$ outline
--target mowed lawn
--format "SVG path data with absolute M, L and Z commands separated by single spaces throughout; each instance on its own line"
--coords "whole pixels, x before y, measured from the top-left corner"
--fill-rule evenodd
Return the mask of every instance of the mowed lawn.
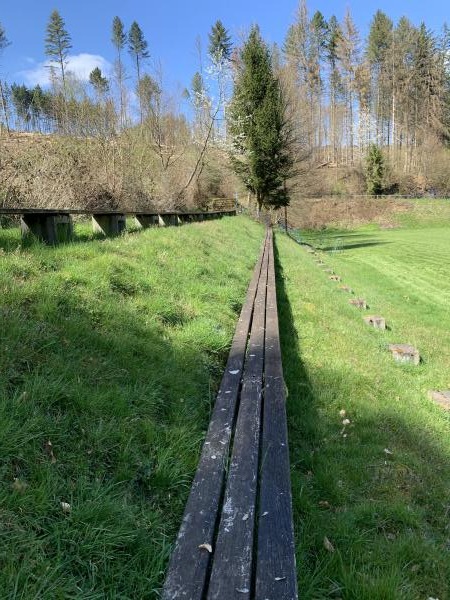
M 0 597 L 6 599 L 157 599 L 173 541 L 178 529 L 234 330 L 264 235 L 263 227 L 243 217 L 162 229 L 154 229 L 101 241 L 82 241 L 55 248 L 33 245 L 22 248 L 17 230 L 0 230 Z
M 276 235 L 278 269 L 277 282 L 285 378 L 289 393 L 288 407 L 299 586 L 302 599 L 341 598 L 347 600 L 446 600 L 450 598 L 450 416 L 426 397 L 429 389 L 450 389 L 450 227 L 419 228 L 410 228 L 310 233 L 303 238 L 323 248 L 323 260 L 356 292 L 352 297 L 366 298 L 370 310 L 362 311 L 349 305 L 349 296 L 315 264 L 311 255 L 283 234 Z M 386 347 L 390 343 L 411 343 L 421 351 L 422 363 L 417 367 L 395 363 Z M 362 320 L 363 314 L 378 314 L 385 317 L 390 328 L 384 332 L 369 328 Z

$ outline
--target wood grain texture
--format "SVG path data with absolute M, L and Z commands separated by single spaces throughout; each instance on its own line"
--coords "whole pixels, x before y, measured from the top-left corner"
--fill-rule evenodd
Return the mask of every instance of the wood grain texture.
M 267 235 L 251 280 L 235 333 L 225 371 L 218 394 L 197 470 L 186 507 L 174 550 L 171 557 L 162 596 L 166 600 L 172 600 L 180 598 L 201 599 L 205 589 L 211 556 L 207 550 L 198 547 L 203 544 L 214 545 L 214 537 L 221 505 L 226 466 L 229 456 L 229 448 L 238 400 L 248 338 L 253 312 L 256 294 L 261 275 L 261 267 L 263 263 L 267 266 Z
M 271 243 L 269 252 L 265 352 L 265 376 L 264 405 L 261 450 L 260 485 L 255 598 L 267 600 L 293 600 L 298 599 L 296 571 L 289 458 L 285 387 L 283 375 L 277 311 L 275 273 L 273 247 Z
M 296 573 L 285 392 L 279 335 L 272 230 L 269 229 L 243 306 L 210 424 L 174 551 L 172 555 L 162 596 L 165 600 L 182 598 L 198 600 L 298 600 Z
M 210 582 L 207 596 L 208 600 L 225 600 L 236 599 L 247 600 L 251 597 L 254 536 L 259 457 L 260 425 L 264 360 L 264 343 L 268 253 L 264 257 L 257 293 L 245 367 L 231 460 L 225 492 L 225 496 L 215 550 Z

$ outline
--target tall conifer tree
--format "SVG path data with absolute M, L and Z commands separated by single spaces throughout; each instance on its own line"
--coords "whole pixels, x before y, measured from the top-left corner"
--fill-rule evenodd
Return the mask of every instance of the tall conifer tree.
M 141 78 L 141 69 L 142 61 L 150 57 L 148 50 L 148 44 L 140 27 L 136 21 L 134 21 L 131 26 L 128 36 L 128 46 L 130 55 L 132 56 L 135 62 L 137 74 L 137 84 L 136 89 L 139 90 Z M 139 99 L 140 109 L 140 119 L 142 124 L 143 118 L 142 102 Z
M 232 44 L 231 39 L 226 29 L 219 19 L 212 28 L 209 34 L 209 44 L 208 51 L 211 58 L 214 63 L 219 63 L 227 61 L 231 59 Z
M 72 47 L 71 38 L 65 27 L 65 23 L 57 10 L 54 10 L 50 16 L 49 22 L 47 26 L 45 42 L 45 54 L 54 62 L 58 64 L 60 71 L 64 95 L 66 97 L 66 75 L 67 59 L 69 51 Z
M 2 82 L 0 78 L 0 100 L 7 130 L 9 134 L 9 124 L 7 104 L 5 91 Z M 6 34 L 5 30 L 0 21 L 0 57 L 2 52 L 9 44 Z
M 230 131 L 233 137 L 234 154 L 232 156 L 232 163 L 235 171 L 242 180 L 246 187 L 255 197 L 259 209 L 263 206 L 279 207 L 289 204 L 289 196 L 287 190 L 287 181 L 292 174 L 291 132 L 286 119 L 286 113 L 281 86 L 273 71 L 269 49 L 262 39 L 258 27 L 253 27 L 240 52 L 234 92 L 230 110 Z
M 119 96 L 120 125 L 123 129 L 126 120 L 125 113 L 125 86 L 124 88 L 125 72 L 122 57 L 122 53 L 125 47 L 127 41 L 127 37 L 123 23 L 119 17 L 115 16 L 113 20 L 112 29 L 112 35 L 111 40 L 117 52 L 117 56 L 115 66 L 115 72 Z

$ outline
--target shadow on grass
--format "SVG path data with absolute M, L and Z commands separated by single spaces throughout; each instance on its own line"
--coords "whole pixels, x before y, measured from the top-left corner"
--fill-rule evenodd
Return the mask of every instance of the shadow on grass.
M 283 267 L 280 261 L 278 249 L 275 242 L 274 247 L 274 253 L 280 336 L 284 377 L 288 393 L 287 400 L 288 428 L 291 466 L 291 477 L 296 544 L 297 564 L 299 576 L 299 593 L 302 597 L 302 579 L 301 575 L 308 559 L 302 550 L 304 546 L 301 541 L 303 537 L 303 523 L 309 519 L 308 515 L 304 513 L 296 499 L 302 495 L 302 477 L 307 477 L 312 468 L 311 450 L 318 442 L 318 437 L 317 423 L 318 415 L 312 386 L 300 354 L 299 337 L 294 324 L 294 319 L 288 296 L 285 288 Z
M 4 353 L 0 351 L 0 503 L 3 517 L 8 523 L 2 539 L 0 586 L 22 597 L 63 598 L 83 596 L 138 598 L 156 597 L 169 551 L 169 543 L 175 537 L 196 465 L 204 429 L 208 423 L 210 399 L 223 368 L 223 353 L 204 337 L 199 342 L 193 329 L 174 343 L 168 327 L 162 325 L 140 299 L 116 293 L 91 298 L 81 281 L 26 289 L 0 311 L 0 337 Z M 71 504 L 70 514 L 61 511 L 61 501 Z M 170 317 L 169 301 L 164 309 Z
M 370 240 L 357 242 L 353 243 L 352 241 L 345 243 L 337 243 L 333 245 L 327 245 L 319 247 L 322 251 L 329 252 L 337 251 L 339 252 L 347 250 L 383 245 L 389 244 L 391 242 L 385 242 Z
M 304 239 L 308 242 L 312 243 L 319 249 L 326 252 L 341 251 L 390 244 L 391 242 L 387 241 L 383 241 L 376 237 L 373 232 L 366 233 L 342 230 L 327 231 L 314 233 L 309 232 L 304 235 Z
M 377 411 L 376 398 L 395 396 L 388 382 L 384 383 L 374 372 L 356 373 L 351 364 L 342 363 L 342 369 L 336 368 L 327 348 L 323 348 L 323 358 L 318 359 L 320 366 L 312 372 L 306 368 L 301 355 L 301 340 L 296 329 L 303 322 L 294 314 L 285 285 L 285 273 L 275 244 L 277 294 L 284 375 L 288 391 L 288 417 L 295 532 L 300 596 L 306 600 L 341 598 L 345 600 L 408 600 L 425 597 L 450 598 L 450 571 L 448 529 L 450 486 L 449 452 L 445 452 L 445 439 L 433 438 L 422 420 L 424 414 L 416 415 L 399 404 L 400 398 L 392 397 L 392 401 Z M 339 411 L 346 407 L 352 423 L 344 440 Z M 324 539 L 331 540 L 333 550 L 327 549 Z M 408 391 L 404 392 L 403 402 L 408 402 Z M 367 404 L 360 401 L 360 396 L 367 397 Z M 358 415 L 353 425 L 353 413 Z
M 16 251 L 18 248 L 29 249 L 41 246 L 46 247 L 47 245 L 31 234 L 22 236 L 18 225 L 14 224 L 9 226 L 0 227 L 0 249 L 8 253 Z M 106 236 L 101 233 L 89 231 L 90 223 L 87 221 L 74 223 L 74 233 L 70 240 L 64 241 L 60 241 L 56 246 L 72 245 L 95 241 L 100 241 L 117 237 L 121 238 L 122 233 L 114 236 Z M 134 225 L 128 225 L 125 234 L 132 234 L 140 233 L 144 230 Z

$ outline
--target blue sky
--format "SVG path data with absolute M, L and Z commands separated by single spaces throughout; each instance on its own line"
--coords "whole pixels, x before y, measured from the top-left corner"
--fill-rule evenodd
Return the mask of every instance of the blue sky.
M 267 41 L 282 43 L 287 28 L 292 21 L 298 4 L 298 0 L 226 0 L 209 1 L 205 0 L 146 0 L 110 0 L 101 2 L 94 0 L 2 0 L 0 7 L 0 19 L 12 44 L 3 53 L 0 66 L 1 77 L 10 81 L 23 81 L 29 84 L 42 83 L 48 71 L 42 66 L 45 60 L 43 39 L 49 14 L 54 8 L 58 9 L 65 20 L 73 42 L 70 67 L 84 78 L 95 65 L 107 71 L 115 56 L 110 41 L 111 21 L 118 14 L 128 28 L 132 20 L 137 20 L 144 32 L 153 59 L 161 63 L 165 79 L 171 88 L 187 85 L 198 66 L 196 39 L 200 35 L 205 46 L 208 32 L 214 21 L 220 18 L 236 40 L 253 23 L 258 22 Z M 341 20 L 348 6 L 362 35 L 366 34 L 372 15 L 379 8 L 395 20 L 404 14 L 417 24 L 424 20 L 431 29 L 439 30 L 445 20 L 450 21 L 450 4 L 442 0 L 401 0 L 327 1 L 309 0 L 308 5 L 311 14 L 316 10 L 321 10 L 327 19 L 333 13 Z

